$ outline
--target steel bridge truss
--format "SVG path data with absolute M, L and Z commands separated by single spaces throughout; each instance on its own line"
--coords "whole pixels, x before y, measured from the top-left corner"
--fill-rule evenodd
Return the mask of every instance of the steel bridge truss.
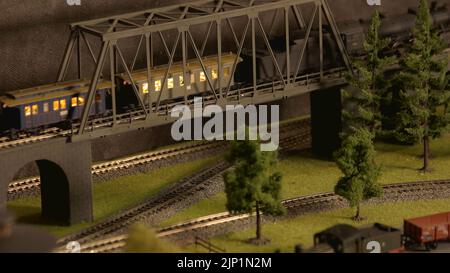
M 85 45 L 95 66 L 81 120 L 74 129 L 72 141 L 118 133 L 135 128 L 140 129 L 170 122 L 169 109 L 174 104 L 164 104 L 161 100 L 161 92 L 168 92 L 167 83 L 174 61 L 182 63 L 183 78 L 188 79 L 187 63 L 189 52 L 193 52 L 205 75 L 207 84 L 212 91 L 207 102 L 221 105 L 228 104 L 239 104 L 262 103 L 323 88 L 324 80 L 330 78 L 340 82 L 342 70 L 324 71 L 324 52 L 323 23 L 326 18 L 334 40 L 339 48 L 341 58 L 349 70 L 350 61 L 331 11 L 326 0 L 201 0 L 192 2 L 71 24 L 71 33 L 57 80 L 64 81 L 76 47 L 76 58 L 78 78 L 82 78 L 82 44 Z M 231 75 L 235 73 L 238 62 L 246 43 L 251 44 L 253 85 L 233 91 L 230 78 L 227 84 L 223 84 L 224 71 L 222 62 L 223 33 L 226 28 L 231 34 L 237 55 L 232 68 Z M 144 51 L 148 82 L 150 87 L 155 56 L 154 47 L 157 42 L 167 56 L 168 62 L 157 101 L 143 100 L 132 76 L 141 51 Z M 111 75 L 112 89 L 112 117 L 93 120 L 88 117 L 93 104 L 99 81 L 103 74 Z M 140 106 L 135 112 L 124 114 L 117 114 L 115 90 L 115 76 L 120 72 L 127 75 Z M 313 26 L 318 26 L 319 33 L 320 69 L 317 73 L 306 75 L 298 75 L 303 61 Z M 269 83 L 258 84 L 256 74 L 257 42 L 263 42 L 269 53 L 279 79 Z M 280 67 L 270 42 L 270 36 L 273 30 L 275 21 L 280 15 L 284 17 L 284 31 L 286 50 L 286 67 Z M 209 37 L 215 34 L 216 40 L 214 48 L 217 55 L 218 73 L 217 84 L 213 83 L 203 60 Z M 306 36 L 295 71 L 291 71 L 290 35 L 295 30 L 306 30 Z M 130 38 L 138 38 L 139 42 L 134 57 L 128 61 L 118 42 Z M 192 28 L 200 25 L 207 26 L 207 31 L 201 44 L 195 41 Z M 101 46 L 99 53 L 95 54 L 93 47 L 87 38 L 88 34 L 99 39 Z M 260 18 L 261 14 L 272 14 L 274 19 L 267 30 Z M 164 32 L 177 33 L 170 46 L 169 39 L 164 37 Z M 183 104 L 192 105 L 186 96 L 188 84 L 184 84 L 185 92 Z M 243 18 L 246 23 L 237 27 L 234 20 Z M 109 68 L 105 68 L 105 63 L 109 57 Z M 306 18 L 305 11 L 313 9 Z M 175 60 L 177 54 L 181 56 L 181 60 Z M 109 69 L 109 73 L 105 73 L 104 69 Z

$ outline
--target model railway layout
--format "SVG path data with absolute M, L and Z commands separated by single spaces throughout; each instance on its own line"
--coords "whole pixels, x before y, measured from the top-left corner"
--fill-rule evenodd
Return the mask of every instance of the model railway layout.
M 161 197 L 155 200 L 151 200 L 143 204 L 104 221 L 78 233 L 66 237 L 59 240 L 59 244 L 66 244 L 71 241 L 75 241 L 83 243 L 119 232 L 124 232 L 124 229 L 128 227 L 132 224 L 140 221 L 163 210 L 172 205 L 177 203 L 191 195 L 197 191 L 203 189 L 211 182 L 214 177 L 220 177 L 221 174 L 232 166 L 224 162 L 219 162 L 218 164 L 204 170 L 184 181 L 175 188 Z M 310 136 L 309 127 L 286 131 L 287 135 L 281 137 L 281 150 L 288 150 L 294 147 L 304 149 L 309 147 L 310 143 Z
M 0 198 L 0 252 L 51 252 L 55 253 L 184 252 L 198 246 L 215 253 L 243 251 L 277 253 L 285 252 L 306 253 L 396 253 L 449 251 L 450 245 L 450 195 L 450 182 L 447 171 L 450 121 L 450 0 L 401 0 L 398 4 L 364 0 L 364 5 L 342 1 L 362 13 L 341 17 L 348 7 L 339 7 L 336 19 L 328 0 L 193 0 L 122 14 L 108 15 L 120 5 L 104 10 L 105 18 L 90 19 L 85 8 L 104 4 L 85 3 L 73 14 L 88 20 L 72 23 L 55 82 L 0 93 L 0 189 L 4 191 Z M 12 77 L 5 86 L 21 86 L 14 66 L 6 70 Z M 23 26 L 28 29 L 21 34 L 7 33 L 12 43 L 24 40 L 20 36 L 36 26 Z M 54 60 L 35 58 L 45 67 L 54 65 Z M 47 74 L 30 73 L 21 82 Z M 300 241 L 306 238 L 314 242 L 305 249 Z M 187 257 L 175 266 L 188 269 Z M 174 145 L 142 152 L 163 143 Z M 249 226 L 255 226 L 254 237 L 248 238 Z M 55 28 L 64 21 L 47 20 Z M 417 9 L 409 1 L 418 1 Z
M 206 229 L 241 221 L 246 221 L 256 215 L 252 214 L 244 214 L 234 215 L 227 212 L 202 217 L 168 227 L 163 229 L 158 232 L 158 236 L 162 238 L 177 238 L 178 235 L 182 239 L 184 233 L 189 233 L 188 238 L 196 237 L 193 234 L 202 234 Z M 442 192 L 450 189 L 450 181 L 446 180 L 440 181 L 428 181 L 394 184 L 384 186 L 388 199 L 392 201 L 403 200 L 407 197 L 412 198 L 422 195 L 423 192 L 428 191 Z M 337 204 L 343 201 L 341 198 L 333 193 L 322 193 L 284 200 L 283 204 L 288 210 L 299 211 L 302 213 L 313 211 L 336 208 L 342 207 L 342 204 Z M 92 253 L 103 252 L 116 252 L 122 250 L 126 243 L 127 235 L 119 235 L 84 243 L 80 252 Z M 68 252 L 63 245 L 59 250 L 61 252 Z M 328 253 L 329 249 L 323 251 Z M 401 238 L 398 238 L 399 243 Z M 316 251 L 312 249 L 309 251 Z M 319 249 L 323 250 L 318 246 Z
M 180 147 L 159 150 L 110 161 L 92 165 L 92 175 L 99 176 L 104 174 L 134 167 L 168 159 L 197 153 L 210 150 L 224 151 L 227 147 L 227 143 L 219 141 L 211 142 L 205 141 L 199 142 L 189 143 Z M 288 141 L 284 141 L 285 148 L 289 144 L 289 140 L 294 141 L 304 138 L 306 144 L 310 139 L 310 121 L 309 117 L 304 119 L 287 122 L 281 125 L 280 130 L 281 136 L 285 135 L 289 137 Z M 40 186 L 40 177 L 30 177 L 19 181 L 15 181 L 10 184 L 8 190 L 8 196 L 9 200 L 12 200 L 22 196 L 30 196 L 30 192 L 38 190 Z M 301 134 L 296 135 L 297 131 Z
M 140 117 L 141 111 L 138 107 L 139 101 L 147 102 L 147 108 L 165 112 L 173 106 L 198 96 L 211 97 L 210 87 L 207 81 L 211 78 L 213 87 L 218 85 L 217 56 L 207 56 L 202 59 L 202 63 L 195 59 L 187 61 L 189 76 L 184 80 L 180 62 L 172 64 L 169 72 L 171 76 L 163 84 L 164 74 L 168 65 L 156 66 L 151 72 L 153 78 L 149 84 L 146 79 L 147 75 L 146 71 L 137 70 L 132 72 L 133 82 L 136 86 L 132 86 L 128 74 L 124 73 L 116 75 L 117 90 L 112 93 L 110 80 L 100 80 L 94 103 L 89 115 L 93 121 L 91 125 L 101 127 L 109 124 L 113 99 L 111 94 L 116 94 L 115 100 L 118 104 L 118 118 L 129 122 Z M 39 135 L 48 127 L 70 128 L 70 134 L 77 132 L 77 124 L 84 108 L 90 80 L 76 80 L 66 82 L 56 83 L 9 92 L 0 98 L 0 131 L 10 139 L 16 141 L 22 134 Z M 294 33 L 291 38 L 291 68 L 293 75 L 307 75 L 312 80 L 315 74 L 310 71 L 317 71 L 319 54 L 318 49 L 318 33 L 309 29 L 309 33 Z M 251 71 L 252 58 L 251 54 L 244 52 L 239 56 L 231 52 L 222 56 L 223 74 L 223 85 L 232 87 L 230 95 L 234 96 L 238 93 L 242 96 L 253 94 L 253 88 L 248 88 L 253 81 Z M 410 13 L 400 17 L 384 19 L 380 31 L 381 35 L 392 38 L 392 50 L 409 41 L 409 37 L 404 35 L 414 24 L 415 11 L 408 11 Z M 367 22 L 349 21 L 338 24 L 341 35 L 348 52 L 357 55 L 361 53 Z M 256 81 L 262 90 L 265 85 L 272 85 L 279 81 L 276 69 L 269 51 L 258 48 Z M 431 12 L 434 24 L 441 32 L 443 37 L 449 42 L 450 14 L 446 7 L 434 5 Z M 325 31 L 324 41 L 328 56 L 323 57 L 328 61 L 324 66 L 325 71 L 334 71 L 343 65 L 335 55 L 338 51 L 329 31 Z M 285 46 L 280 38 L 275 38 L 270 42 L 276 49 L 275 58 L 280 65 L 285 61 Z M 308 58 L 302 63 L 298 63 L 300 53 L 305 42 L 309 45 L 302 53 Z M 234 60 L 239 60 L 235 72 L 232 76 Z M 304 77 L 299 77 L 296 81 L 302 82 Z M 137 89 L 140 100 L 133 91 Z M 160 99 L 161 105 L 154 103 Z M 202 65 L 206 66 L 206 75 Z M 189 92 L 185 93 L 185 84 Z M 7 145 L 0 142 L 0 147 Z M 63 136 L 68 131 L 62 131 Z M 46 138 L 42 136 L 34 139 Z

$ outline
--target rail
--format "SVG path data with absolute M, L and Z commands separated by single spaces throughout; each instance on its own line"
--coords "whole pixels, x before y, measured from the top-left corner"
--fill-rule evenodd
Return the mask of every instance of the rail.
M 384 185 L 385 196 L 382 202 L 394 202 L 406 197 L 416 200 L 425 200 L 431 197 L 424 193 L 434 192 L 441 194 L 445 193 L 450 197 L 450 180 L 436 180 L 434 181 L 427 181 L 409 182 Z M 160 230 L 157 236 L 160 238 L 168 238 L 189 232 L 193 233 L 203 231 L 208 228 L 240 221 L 245 221 L 254 216 L 254 214 L 244 214 L 236 215 L 225 212 L 221 213 L 205 216 L 174 225 Z M 285 200 L 282 203 L 285 208 L 294 210 L 299 209 L 305 209 L 314 212 L 322 211 L 326 209 L 336 208 L 337 202 L 342 201 L 342 198 L 330 192 L 292 198 Z M 82 246 L 82 252 L 101 252 L 118 251 L 124 247 L 128 236 L 122 234 L 113 236 L 99 240 L 90 242 Z M 57 252 L 69 252 L 61 247 Z M 322 206 L 321 210 L 316 206 Z

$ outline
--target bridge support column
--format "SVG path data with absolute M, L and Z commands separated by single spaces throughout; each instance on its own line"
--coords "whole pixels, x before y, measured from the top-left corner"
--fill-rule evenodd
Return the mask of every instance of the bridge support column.
M 39 169 L 41 181 L 41 199 L 42 217 L 49 222 L 53 223 L 69 225 L 78 223 L 84 221 L 93 221 L 91 163 L 92 165 L 91 146 L 89 141 L 73 143 L 67 143 L 65 138 L 61 138 L 4 150 L 0 150 L 0 199 L 0 209 L 5 208 L 6 206 L 8 184 L 11 183 L 16 173 L 26 164 L 32 162 L 36 162 Z
M 342 114 L 341 91 L 342 86 L 311 92 L 311 123 L 312 145 L 313 153 L 319 156 L 331 159 L 334 151 L 340 147 L 341 140 L 340 139 L 340 134 L 342 127 L 342 122 L 341 118 Z

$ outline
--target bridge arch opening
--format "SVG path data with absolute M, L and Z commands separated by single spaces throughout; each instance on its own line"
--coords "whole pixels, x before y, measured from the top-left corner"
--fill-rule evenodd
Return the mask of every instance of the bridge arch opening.
M 40 177 L 40 209 L 35 202 L 30 207 L 35 211 L 39 209 L 41 214 L 39 218 L 38 215 L 29 215 L 28 211 L 20 213 L 26 214 L 24 222 L 41 221 L 47 224 L 67 225 L 70 224 L 70 190 L 69 181 L 65 172 L 58 164 L 52 161 L 43 159 L 30 162 L 16 172 L 16 175 L 23 175 L 23 173 L 36 175 Z M 20 214 L 19 216 L 19 222 L 21 219 Z M 28 209 L 26 206 L 24 210 Z

